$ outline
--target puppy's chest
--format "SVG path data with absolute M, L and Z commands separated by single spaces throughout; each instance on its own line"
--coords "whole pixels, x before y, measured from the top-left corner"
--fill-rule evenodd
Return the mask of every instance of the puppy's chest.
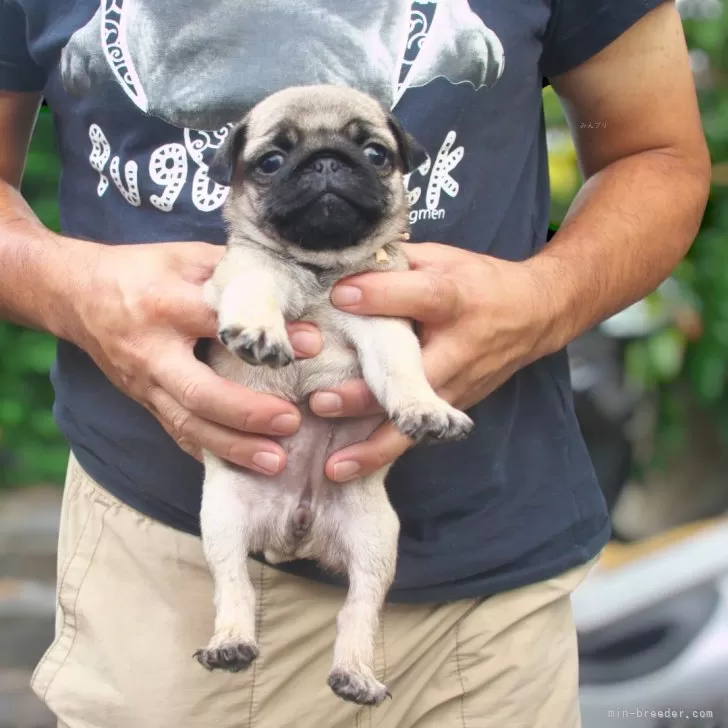
M 323 349 L 317 356 L 307 359 L 298 359 L 284 368 L 275 369 L 265 366 L 252 366 L 230 352 L 218 342 L 214 342 L 210 360 L 214 369 L 221 375 L 256 391 L 274 394 L 294 402 L 301 402 L 315 391 L 335 386 L 349 379 L 361 377 L 361 371 L 356 351 L 350 346 L 342 330 L 337 324 L 336 316 L 329 301 L 330 290 L 322 287 L 315 295 L 309 296 L 306 303 L 295 315 L 295 319 L 314 323 L 319 329 L 323 338 Z
M 335 386 L 348 379 L 361 377 L 361 370 L 357 354 L 345 335 L 329 302 L 330 290 L 326 290 L 319 299 L 309 303 L 299 320 L 309 321 L 317 325 L 323 337 L 323 348 L 320 354 L 310 359 L 298 360 L 292 365 L 291 375 L 295 377 L 295 385 L 298 398 L 302 398 L 317 390 Z

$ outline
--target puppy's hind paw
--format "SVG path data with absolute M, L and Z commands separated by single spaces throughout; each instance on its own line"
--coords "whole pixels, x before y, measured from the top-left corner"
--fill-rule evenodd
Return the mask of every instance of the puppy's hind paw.
M 217 647 L 197 650 L 193 655 L 203 667 L 211 671 L 217 669 L 224 670 L 235 673 L 247 669 L 259 654 L 258 646 L 251 643 L 227 643 Z
M 438 442 L 456 441 L 465 439 L 473 429 L 474 423 L 467 415 L 439 399 L 434 406 L 417 404 L 406 407 L 394 413 L 393 422 L 401 433 L 417 442 L 423 441 Z
M 331 672 L 327 681 L 329 686 L 335 694 L 344 700 L 362 705 L 379 705 L 386 698 L 391 696 L 386 687 L 375 679 L 364 674 L 335 667 Z
M 238 326 L 228 326 L 221 329 L 218 333 L 218 338 L 227 349 L 247 363 L 254 366 L 265 365 L 275 369 L 285 367 L 294 361 L 294 352 L 287 337 L 285 329 L 280 333 L 260 327 L 243 328 Z

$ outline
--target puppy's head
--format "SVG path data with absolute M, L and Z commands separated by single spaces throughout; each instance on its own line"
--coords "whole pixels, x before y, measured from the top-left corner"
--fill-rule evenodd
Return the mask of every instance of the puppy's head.
M 287 245 L 298 246 L 309 251 L 335 251 L 359 245 L 396 225 L 403 231 L 407 216 L 407 203 L 402 177 L 426 161 L 426 152 L 374 98 L 350 88 L 333 86 L 290 87 L 270 96 L 255 107 L 229 134 L 210 167 L 209 176 L 220 184 L 232 186 L 225 213 L 231 224 L 244 222 L 266 232 Z

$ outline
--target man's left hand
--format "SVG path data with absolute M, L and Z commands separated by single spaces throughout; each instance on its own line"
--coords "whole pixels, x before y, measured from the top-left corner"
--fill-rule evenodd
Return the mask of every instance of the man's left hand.
M 422 347 L 426 374 L 437 393 L 454 406 L 466 410 L 484 398 L 532 360 L 549 321 L 544 292 L 527 266 L 436 243 L 417 243 L 404 246 L 412 270 L 404 272 L 366 273 L 341 281 L 332 292 L 332 303 L 342 310 L 357 314 L 401 317 L 415 320 Z M 352 445 L 331 456 L 326 466 L 326 476 L 340 483 L 370 473 L 401 456 L 413 443 L 387 421 L 366 441 Z M 380 407 L 363 380 L 354 380 L 334 389 L 316 393 L 311 398 L 312 411 L 323 417 L 354 417 L 380 412 Z

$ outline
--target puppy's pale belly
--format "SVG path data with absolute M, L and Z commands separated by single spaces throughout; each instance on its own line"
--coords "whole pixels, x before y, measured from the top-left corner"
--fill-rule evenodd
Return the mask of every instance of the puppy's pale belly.
M 298 433 L 282 443 L 289 457 L 287 469 L 269 487 L 277 487 L 285 502 L 280 519 L 279 529 L 286 532 L 280 548 L 274 542 L 267 548 L 283 557 L 293 546 L 295 558 L 316 558 L 324 561 L 327 567 L 338 570 L 343 567 L 336 556 L 342 552 L 339 529 L 349 522 L 348 514 L 349 486 L 330 481 L 325 475 L 325 464 L 330 455 L 353 443 L 365 440 L 385 418 L 379 416 L 341 421 L 327 421 L 314 415 L 304 406 L 302 424 Z M 366 485 L 355 485 L 360 488 Z
M 249 366 L 220 346 L 215 349 L 212 366 L 222 375 L 258 391 L 269 392 L 298 403 L 302 419 L 297 434 L 279 440 L 287 455 L 287 467 L 277 476 L 265 476 L 226 465 L 227 475 L 246 511 L 250 552 L 265 552 L 270 559 L 282 561 L 300 558 L 314 558 L 324 566 L 335 571 L 344 571 L 341 529 L 348 523 L 347 512 L 353 496 L 349 487 L 329 480 L 325 475 L 325 465 L 330 455 L 353 443 L 365 440 L 385 419 L 384 414 L 354 419 L 326 419 L 314 415 L 305 402 L 310 393 L 361 375 L 354 351 L 328 343 L 325 356 L 297 361 L 283 370 Z M 357 488 L 368 487 L 358 483 Z

